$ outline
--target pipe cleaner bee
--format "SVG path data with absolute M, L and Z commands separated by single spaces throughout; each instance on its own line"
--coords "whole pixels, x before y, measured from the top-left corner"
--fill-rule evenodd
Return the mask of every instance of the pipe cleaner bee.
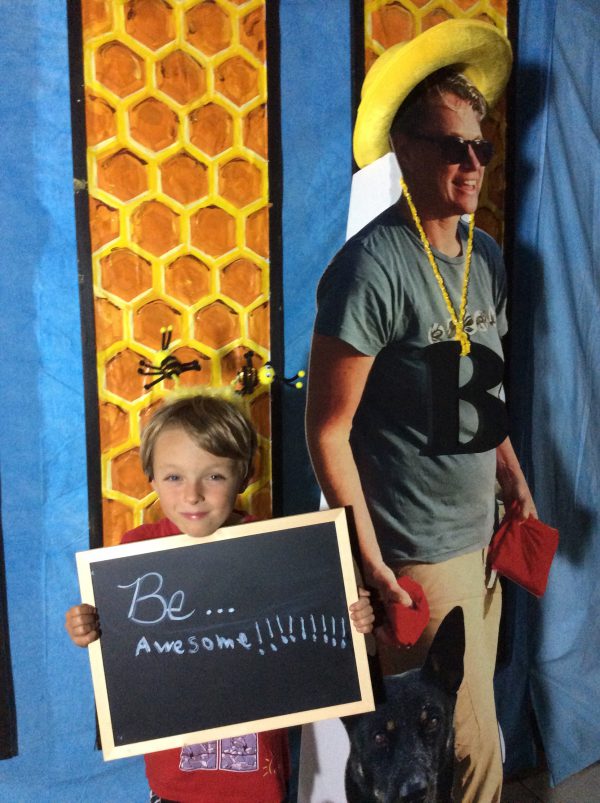
M 270 362 L 266 363 L 258 369 L 253 364 L 254 351 L 249 351 L 244 354 L 245 364 L 238 372 L 232 383 L 237 393 L 241 395 L 251 395 L 258 386 L 268 386 L 277 380 L 287 385 L 300 389 L 304 386 L 302 380 L 305 375 L 305 371 L 301 370 L 291 378 L 277 377 L 275 370 Z
M 142 375 L 153 376 L 157 377 L 152 381 L 144 385 L 145 390 L 150 390 L 153 386 L 166 379 L 178 378 L 182 373 L 193 370 L 200 371 L 201 367 L 197 359 L 183 363 L 176 357 L 167 353 L 171 342 L 173 327 L 161 327 L 161 348 L 159 355 L 166 353 L 166 356 L 160 361 L 159 365 L 155 365 L 142 358 L 139 363 L 138 373 Z

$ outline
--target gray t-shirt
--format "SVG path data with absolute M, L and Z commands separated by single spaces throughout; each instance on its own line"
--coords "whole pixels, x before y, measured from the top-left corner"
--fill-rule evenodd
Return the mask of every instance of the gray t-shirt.
M 484 232 L 475 230 L 465 326 L 472 343 L 471 355 L 461 358 L 446 304 L 417 234 L 402 219 L 393 206 L 347 242 L 328 267 L 318 286 L 316 333 L 340 338 L 362 353 L 375 358 L 351 431 L 351 445 L 384 560 L 390 565 L 407 560 L 438 562 L 478 549 L 489 541 L 493 523 L 495 467 L 495 446 L 505 437 L 505 426 L 502 396 L 502 337 L 506 332 L 504 268 L 501 253 L 495 242 Z M 468 228 L 461 222 L 458 227 L 463 245 L 461 256 L 451 259 L 433 249 L 434 256 L 456 310 L 460 304 Z

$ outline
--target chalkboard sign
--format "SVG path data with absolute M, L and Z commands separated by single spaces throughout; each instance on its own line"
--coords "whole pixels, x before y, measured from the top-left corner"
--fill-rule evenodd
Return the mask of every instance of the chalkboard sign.
M 76 556 L 83 601 L 98 607 L 102 636 L 89 649 L 104 759 L 111 759 L 372 710 L 373 701 L 364 640 L 351 626 L 347 607 L 358 598 L 344 511 L 340 509 L 227 527 L 201 540 L 182 535 L 81 552 Z

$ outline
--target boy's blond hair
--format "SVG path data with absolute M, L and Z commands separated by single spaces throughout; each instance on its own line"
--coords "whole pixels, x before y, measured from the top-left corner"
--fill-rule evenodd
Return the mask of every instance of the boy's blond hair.
M 200 393 L 166 402 L 152 417 L 141 434 L 140 455 L 143 470 L 149 480 L 154 480 L 153 463 L 154 448 L 159 435 L 166 430 L 181 428 L 203 449 L 216 456 L 231 458 L 239 464 L 242 482 L 248 481 L 252 468 L 252 462 L 257 445 L 257 436 L 254 427 L 241 408 L 241 404 L 230 398 L 204 393 Z

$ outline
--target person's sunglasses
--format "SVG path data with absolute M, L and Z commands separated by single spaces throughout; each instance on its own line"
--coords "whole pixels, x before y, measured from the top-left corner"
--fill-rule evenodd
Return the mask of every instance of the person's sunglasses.
M 492 142 L 484 139 L 466 140 L 460 137 L 450 135 L 437 137 L 420 134 L 411 134 L 412 138 L 434 143 L 438 145 L 442 159 L 449 164 L 461 164 L 467 162 L 470 158 L 468 149 L 470 145 L 481 166 L 487 166 L 493 157 L 494 149 Z

